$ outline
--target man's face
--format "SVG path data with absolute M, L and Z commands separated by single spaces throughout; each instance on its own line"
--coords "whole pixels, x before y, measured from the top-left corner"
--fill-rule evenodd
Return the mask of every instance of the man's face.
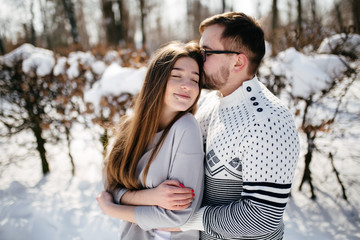
M 230 62 L 229 55 L 225 54 L 208 54 L 204 63 L 204 87 L 210 89 L 215 89 L 220 90 L 227 84 L 230 71 Z M 226 50 L 220 41 L 224 26 L 218 25 L 212 25 L 205 29 L 200 40 L 200 44 L 201 48 L 208 50 Z

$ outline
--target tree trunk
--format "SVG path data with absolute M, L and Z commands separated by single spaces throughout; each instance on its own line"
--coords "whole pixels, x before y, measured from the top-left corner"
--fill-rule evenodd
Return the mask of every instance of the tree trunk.
M 71 33 L 73 40 L 74 44 L 79 44 L 79 37 L 77 25 L 75 16 L 74 11 L 74 5 L 72 1 L 70 0 L 62 0 L 65 12 L 70 23 L 71 27 Z
M 272 19 L 272 30 L 273 32 L 277 29 L 278 25 L 278 13 L 277 0 L 273 0 L 272 9 L 272 14 L 273 12 Z
M 145 23 L 145 19 L 146 15 L 145 10 L 145 0 L 139 0 L 140 2 L 141 25 L 142 41 L 142 46 L 143 50 L 147 51 L 146 50 L 146 40 Z
M 44 175 L 45 175 L 50 172 L 50 171 L 47 159 L 46 160 L 45 140 L 42 136 L 42 129 L 40 125 L 40 121 L 39 120 L 35 120 L 34 122 L 33 120 L 34 127 L 33 125 L 32 130 L 36 138 L 37 144 L 37 149 L 39 153 L 41 159 L 42 167 L 42 171 Z
M 316 0 L 311 0 L 311 5 L 312 19 L 313 23 L 317 24 L 318 22 L 317 15 L 316 4 Z
M 343 195 L 343 199 L 347 201 L 348 201 L 347 195 L 346 194 L 346 190 L 340 178 L 340 175 L 335 166 L 332 153 L 330 151 L 329 156 L 333 170 L 340 185 L 342 190 Z
M 127 33 L 126 26 L 128 25 L 127 22 L 127 12 L 125 8 L 125 4 L 124 4 L 123 0 L 119 0 L 117 1 L 120 15 L 120 30 L 119 35 L 120 41 L 123 40 L 125 42 L 127 42 Z
M 68 153 L 72 167 L 72 174 L 74 177 L 75 173 L 75 166 L 72 154 L 71 153 L 71 145 L 70 134 L 70 130 L 66 125 L 65 127 L 66 137 L 68 149 Z
M 190 26 L 188 27 L 191 28 L 192 28 L 192 32 L 190 36 L 193 38 L 200 38 L 199 31 L 199 26 L 205 15 L 206 15 L 207 9 L 202 5 L 201 0 L 188 0 L 187 5 L 187 9 L 188 9 L 187 13 L 187 17 L 190 17 L 191 21 L 189 21 Z
M 31 17 L 30 28 L 31 34 L 30 32 L 31 36 L 31 44 L 35 46 L 36 46 L 36 32 L 34 26 L 34 21 L 35 19 L 33 7 L 34 1 L 32 0 L 30 4 Z
M 113 2 L 111 1 L 106 0 L 102 0 L 102 9 L 104 25 L 106 35 L 107 43 L 110 46 L 117 46 L 119 41 L 118 40 L 118 30 L 116 27 L 115 16 L 112 8 L 113 6 Z
M 314 132 L 312 136 L 311 137 L 312 131 L 311 126 L 306 126 L 307 119 L 306 119 L 309 107 L 313 104 L 311 95 L 310 98 L 306 100 L 305 101 L 306 105 L 305 106 L 304 111 L 301 128 L 302 128 L 306 135 L 307 139 L 308 146 L 306 155 L 305 156 L 305 166 L 303 175 L 302 180 L 299 187 L 300 192 L 304 183 L 307 182 L 309 183 L 311 191 L 311 198 L 314 199 L 316 198 L 314 191 L 314 188 L 312 182 L 311 174 L 310 165 L 312 158 L 312 154 L 315 147 L 315 143 L 314 142 L 316 135 L 316 129 Z
M 307 141 L 308 145 L 307 152 L 305 156 L 305 166 L 303 175 L 301 183 L 299 187 L 300 192 L 304 183 L 307 182 L 309 183 L 311 192 L 311 199 L 315 199 L 316 197 L 314 192 L 314 188 L 312 182 L 311 174 L 310 165 L 312 158 L 312 154 L 315 147 L 314 140 L 316 136 L 316 133 L 313 134 L 313 136 L 311 136 L 311 130 L 306 129 L 305 132 L 307 137 Z
M 83 50 L 88 50 L 90 49 L 89 38 L 88 32 L 86 28 L 87 23 L 85 19 L 84 12 L 84 7 L 83 0 L 78 0 L 76 1 L 75 10 L 75 15 L 77 22 L 77 26 L 79 37 L 79 44 Z
M 5 50 L 3 42 L 3 38 L 1 36 L 0 38 L 0 54 L 3 55 L 6 53 Z
M 44 7 L 43 2 L 42 0 L 39 0 L 41 14 L 43 26 L 43 31 L 45 35 L 47 46 L 48 49 L 52 49 L 52 43 L 48 29 L 48 24 L 46 5 L 46 1 Z
M 360 11 L 360 0 L 353 0 L 352 3 L 353 16 L 353 20 L 354 28 L 355 32 L 360 33 L 360 13 L 359 15 Z
M 297 8 L 298 12 L 297 24 L 298 26 L 300 36 L 301 36 L 302 28 L 302 21 L 303 23 L 302 16 L 302 4 L 301 0 L 297 0 L 298 4 Z
M 287 25 L 290 26 L 292 25 L 293 19 L 292 21 L 293 17 L 293 11 L 292 13 L 293 9 L 294 3 L 293 1 L 287 1 L 287 16 L 288 20 Z
M 109 140 L 108 131 L 105 127 L 104 132 L 103 134 L 102 134 L 100 139 L 103 146 L 103 156 L 105 157 L 107 154 L 107 148 Z
M 343 31 L 344 29 L 343 21 L 341 12 L 340 8 L 340 4 L 338 2 L 336 5 L 335 3 L 335 8 L 337 21 L 339 25 L 339 29 L 340 27 L 339 31 Z
M 278 39 L 277 35 L 278 21 L 278 13 L 277 0 L 273 0 L 272 7 L 272 36 L 271 40 L 272 48 L 272 55 L 275 56 L 278 51 L 278 47 L 277 45 Z

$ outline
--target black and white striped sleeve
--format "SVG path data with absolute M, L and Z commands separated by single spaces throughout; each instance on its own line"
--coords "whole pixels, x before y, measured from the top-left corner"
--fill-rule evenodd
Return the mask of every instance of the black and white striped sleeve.
M 240 144 L 239 152 L 242 160 L 243 191 L 240 199 L 227 205 L 215 206 L 210 206 L 206 207 L 203 215 L 203 222 L 205 231 L 217 238 L 236 238 L 250 236 L 264 236 L 272 233 L 278 230 L 279 228 L 288 198 L 297 161 L 299 152 L 299 145 L 297 132 L 294 122 L 269 118 L 254 124 L 246 133 Z

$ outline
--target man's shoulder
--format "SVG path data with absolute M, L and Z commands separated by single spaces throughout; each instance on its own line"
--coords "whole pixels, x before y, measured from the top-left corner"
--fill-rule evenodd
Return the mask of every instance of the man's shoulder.
M 217 93 L 217 91 L 214 91 L 202 90 L 200 98 L 198 104 L 198 108 L 196 112 L 195 116 L 198 121 L 201 121 L 209 117 L 210 117 L 211 114 L 210 114 L 216 105 L 219 99 Z
M 267 89 L 261 82 L 257 81 L 250 81 L 245 83 L 244 84 L 244 93 L 246 97 L 249 108 L 252 111 L 255 118 L 254 121 L 260 121 L 271 118 L 272 119 L 286 120 L 288 119 L 292 121 L 292 115 L 290 111 L 282 101 L 276 96 Z
M 198 106 L 202 108 L 202 107 L 207 106 L 209 105 L 209 101 L 216 101 L 217 98 L 218 100 L 217 91 L 215 90 L 209 90 L 203 89 L 201 92 L 201 94 L 198 102 Z

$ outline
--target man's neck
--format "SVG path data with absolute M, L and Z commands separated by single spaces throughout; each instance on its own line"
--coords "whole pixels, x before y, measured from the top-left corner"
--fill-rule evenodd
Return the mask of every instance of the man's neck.
M 231 94 L 240 87 L 242 86 L 243 82 L 250 80 L 254 78 L 254 76 L 250 76 L 252 77 L 248 77 L 241 80 L 229 80 L 229 83 L 233 83 L 234 84 L 229 84 L 220 89 L 219 90 L 223 97 L 225 97 Z

